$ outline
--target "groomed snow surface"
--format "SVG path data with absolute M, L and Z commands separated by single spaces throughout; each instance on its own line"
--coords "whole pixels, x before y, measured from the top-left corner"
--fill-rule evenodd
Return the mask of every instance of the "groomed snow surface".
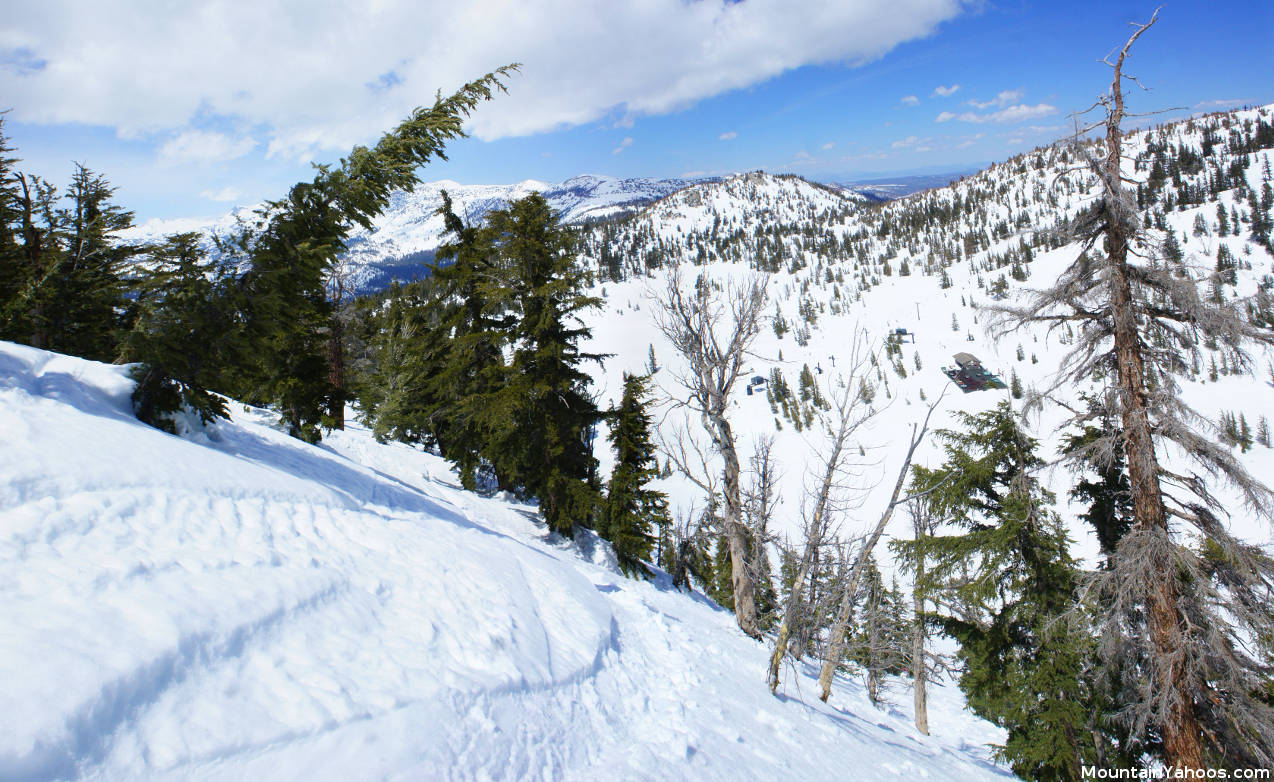
M 606 545 L 587 534 L 572 543 L 549 535 L 529 505 L 462 492 L 444 461 L 401 445 L 380 445 L 357 426 L 310 447 L 274 430 L 272 414 L 234 404 L 234 421 L 175 438 L 133 419 L 126 370 L 0 342 L 0 779 L 222 779 L 226 780 L 321 779 L 973 779 L 1009 776 L 987 759 L 1000 731 L 966 713 L 959 692 L 949 685 L 931 692 L 931 738 L 912 728 L 909 689 L 899 682 L 893 708 L 875 709 L 856 680 L 839 680 L 830 704 L 820 703 L 810 669 L 788 669 L 780 697 L 770 697 L 762 679 L 768 649 L 738 633 L 731 615 L 700 596 L 675 591 L 666 576 L 646 583 L 621 576 Z

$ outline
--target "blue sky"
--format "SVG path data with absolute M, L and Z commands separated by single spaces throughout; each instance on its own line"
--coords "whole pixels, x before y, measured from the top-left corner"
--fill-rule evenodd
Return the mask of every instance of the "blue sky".
M 549 0 L 478 0 L 458 5 L 382 0 L 356 15 L 339 2 L 207 2 L 187 5 L 136 0 L 123 12 L 94 3 L 52 0 L 16 9 L 0 33 L 0 78 L 8 133 L 25 170 L 64 184 L 74 160 L 101 171 L 118 187 L 118 200 L 140 218 L 217 215 L 233 206 L 280 196 L 316 162 L 335 160 L 353 143 L 369 143 L 415 105 L 505 62 L 524 62 L 504 95 L 479 109 L 470 126 L 473 136 L 448 147 L 449 161 L 428 167 L 423 177 L 474 183 L 558 181 L 580 173 L 665 177 L 764 169 L 839 181 L 972 168 L 1055 139 L 1069 128 L 1068 112 L 1087 107 L 1110 80 L 1099 60 L 1155 10 L 1151 3 L 922 0 L 785 0 L 660 0 L 607 4 Z M 1139 41 L 1127 68 L 1153 91 L 1132 96 L 1134 111 L 1181 107 L 1177 114 L 1274 101 L 1274 4 L 1259 0 L 1165 3 L 1157 25 Z

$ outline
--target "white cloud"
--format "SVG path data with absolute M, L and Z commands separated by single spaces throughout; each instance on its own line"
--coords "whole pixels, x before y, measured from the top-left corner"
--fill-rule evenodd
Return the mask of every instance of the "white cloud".
M 1255 102 L 1247 99 L 1215 99 L 1200 102 L 1195 104 L 1193 108 L 1200 108 L 1233 107 Z
M 717 138 L 722 141 L 728 141 L 737 138 L 737 132 L 731 131 L 727 132 L 722 132 Z
M 914 95 L 907 95 L 902 98 L 900 102 L 905 105 L 916 106 L 914 105 L 919 105 L 920 101 L 918 97 Z
M 985 109 L 997 106 L 1002 107 L 1006 106 L 1020 100 L 1024 94 L 1023 89 L 1002 91 L 994 98 L 987 101 L 982 101 L 970 100 L 967 104 L 979 109 Z
M 1032 125 L 1019 128 L 1019 132 L 1026 133 L 1037 134 L 1054 133 L 1065 129 L 1064 125 Z
M 828 151 L 833 149 L 835 147 L 835 143 L 830 141 L 821 145 L 820 149 L 824 151 Z
M 917 146 L 914 152 L 921 153 L 932 151 L 932 147 L 928 146 Z
M 447 4 L 378 0 L 360 11 L 353 25 L 348 4 L 274 0 L 245 3 L 172 3 L 167 0 L 138 0 L 123 4 L 67 0 L 47 0 L 5 8 L 4 45 L 19 46 L 43 66 L 11 74 L 5 81 L 5 104 L 14 108 L 12 120 L 47 124 L 76 123 L 109 126 L 125 137 L 178 132 L 200 117 L 232 118 L 261 137 L 269 154 L 301 158 L 370 141 L 415 108 L 503 63 L 521 61 L 523 70 L 508 81 L 509 92 L 478 108 L 467 127 L 482 139 L 530 134 L 617 116 L 620 126 L 634 117 L 672 112 L 711 96 L 756 84 L 793 69 L 816 63 L 862 64 L 877 59 L 900 43 L 928 35 L 967 7 L 961 0 L 867 0 L 832 4 L 821 0 L 752 0 L 742 3 L 651 0 L 641 3 L 586 3 L 567 0 L 479 0 Z
M 160 162 L 165 165 L 174 165 L 187 163 L 207 164 L 232 160 L 247 154 L 257 145 L 256 141 L 247 137 L 235 139 L 223 133 L 197 130 L 186 130 L 163 144 L 159 150 L 158 155 Z
M 921 139 L 913 134 L 905 138 L 893 141 L 891 147 L 895 149 L 910 147 L 928 140 L 926 139 Z
M 208 200 L 219 202 L 235 202 L 241 199 L 241 192 L 236 188 L 232 186 L 228 186 L 217 190 L 205 190 L 200 193 L 200 196 Z
M 938 85 L 934 90 L 931 97 L 948 97 L 952 95 L 960 89 L 960 84 L 953 84 L 949 86 Z
M 1010 106 L 995 112 L 984 114 L 980 114 L 973 112 L 965 112 L 957 115 L 950 112 L 943 112 L 934 120 L 938 122 L 945 122 L 955 119 L 966 122 L 982 124 L 987 123 L 1010 123 L 1023 121 L 1051 115 L 1057 113 L 1058 109 L 1052 105 L 1042 103 L 1032 106 L 1021 104 Z
M 634 139 L 631 137 L 625 137 L 616 148 L 612 150 L 612 155 L 620 155 L 625 149 L 629 147 L 634 143 Z

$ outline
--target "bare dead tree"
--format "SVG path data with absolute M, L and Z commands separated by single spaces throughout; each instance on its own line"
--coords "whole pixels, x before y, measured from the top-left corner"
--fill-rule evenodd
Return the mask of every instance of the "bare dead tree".
M 909 516 L 912 522 L 913 536 L 916 546 L 911 564 L 913 573 L 912 596 L 913 617 L 911 659 L 913 683 L 913 706 L 915 727 L 924 735 L 930 734 L 927 705 L 927 687 L 929 668 L 927 664 L 925 613 L 925 555 L 920 543 L 925 537 L 933 534 L 934 524 L 929 504 L 921 499 L 914 499 L 908 503 Z
M 1125 454 L 1133 504 L 1134 527 L 1120 542 L 1109 569 L 1093 584 L 1104 613 L 1096 619 L 1107 663 L 1145 672 L 1135 692 L 1121 694 L 1124 706 L 1117 715 L 1135 737 L 1161 736 L 1166 762 L 1178 768 L 1203 769 L 1205 751 L 1226 762 L 1274 766 L 1274 710 L 1254 696 L 1268 679 L 1272 651 L 1260 641 L 1274 631 L 1269 599 L 1274 592 L 1274 570 L 1268 560 L 1227 536 L 1215 515 L 1223 512 L 1202 475 L 1173 472 L 1160 463 L 1160 455 L 1174 445 L 1206 475 L 1227 480 L 1254 513 L 1270 517 L 1272 494 L 1223 447 L 1200 430 L 1209 426 L 1179 395 L 1175 377 L 1189 367 L 1201 343 L 1216 341 L 1250 367 L 1245 345 L 1274 345 L 1274 333 L 1249 322 L 1242 300 L 1216 304 L 1201 297 L 1189 268 L 1163 257 L 1145 229 L 1123 175 L 1122 126 L 1125 109 L 1123 66 L 1133 44 L 1158 20 L 1158 10 L 1148 23 L 1138 25 L 1113 61 L 1111 89 L 1092 106 L 1103 118 L 1076 131 L 1074 146 L 1096 180 L 1100 197 L 1072 226 L 1083 251 L 1051 288 L 1035 292 L 1028 306 L 994 306 L 993 333 L 1002 335 L 1028 324 L 1043 323 L 1054 329 L 1079 326 L 1072 350 L 1063 357 L 1053 385 L 1035 400 L 1045 401 L 1057 387 L 1097 377 L 1115 377 L 1097 412 L 1076 412 L 1069 422 L 1082 424 L 1103 413 L 1121 422 L 1118 431 L 1068 455 L 1073 463 L 1109 464 L 1117 448 Z M 1172 518 L 1193 526 L 1215 551 L 1205 558 L 1180 543 L 1169 524 Z M 1105 131 L 1101 157 L 1091 154 L 1080 137 L 1096 129 Z M 1224 577 L 1214 571 L 1216 561 L 1226 562 Z
M 854 488 L 846 483 L 847 456 L 854 434 L 875 414 L 860 392 L 859 384 L 865 375 L 867 360 L 859 351 L 862 340 L 856 337 L 850 343 L 855 346 L 844 375 L 840 378 L 838 393 L 829 394 L 834 400 L 830 418 L 831 437 L 823 455 L 821 476 L 815 485 L 807 487 L 806 498 L 814 498 L 803 520 L 803 546 L 793 583 L 786 601 L 769 663 L 767 679 L 771 692 L 775 692 L 779 684 L 781 667 L 794 633 L 803 632 L 802 622 L 810 616 L 806 608 L 805 586 L 818 565 L 820 553 L 828 537 L 834 517 L 842 508 L 848 491 Z
M 748 559 L 752 571 L 751 575 L 757 586 L 758 608 L 766 608 L 768 614 L 761 616 L 767 626 L 772 619 L 775 600 L 769 556 L 769 548 L 775 542 L 769 526 L 779 499 L 778 488 L 781 475 L 773 454 L 774 436 L 759 436 L 754 444 L 753 454 L 749 459 L 748 481 L 742 490 L 744 514 L 752 546 Z
M 836 620 L 833 625 L 820 673 L 819 682 L 821 690 L 820 697 L 824 702 L 829 698 L 835 671 L 844 657 L 846 639 L 859 586 L 873 551 L 898 505 L 908 501 L 911 497 L 900 497 L 915 453 L 927 433 L 930 418 L 945 396 L 945 389 L 929 406 L 922 424 L 918 426 L 913 424 L 909 447 L 903 461 L 889 502 L 877 523 L 865 539 L 843 588 Z
M 749 481 L 743 490 L 743 500 L 744 512 L 749 528 L 759 541 L 770 541 L 768 526 L 773 517 L 774 509 L 779 499 L 778 486 L 781 475 L 773 455 L 774 436 L 759 436 L 754 445 L 754 451 L 749 460 Z
M 687 369 L 674 378 L 688 395 L 676 401 L 682 406 L 698 414 L 715 452 L 721 456 L 723 527 L 730 549 L 736 618 L 742 631 L 757 639 L 762 635 L 757 616 L 753 568 L 749 560 L 749 543 L 740 482 L 741 470 L 735 436 L 728 418 L 729 398 L 737 380 L 743 375 L 745 357 L 760 328 L 761 311 L 767 299 L 766 278 L 754 277 L 745 282 L 729 285 L 718 296 L 707 279 L 700 275 L 690 292 L 685 292 L 679 268 L 669 271 L 667 288 L 656 297 L 656 324 L 686 361 Z

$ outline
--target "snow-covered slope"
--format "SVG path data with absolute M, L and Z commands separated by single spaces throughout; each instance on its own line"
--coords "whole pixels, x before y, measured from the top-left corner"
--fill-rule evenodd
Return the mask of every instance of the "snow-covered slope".
M 881 347 L 895 328 L 908 330 L 896 361 L 880 356 L 865 378 L 876 385 L 877 418 L 861 431 L 854 509 L 842 518 L 841 538 L 852 540 L 875 523 L 888 499 L 912 430 L 930 401 L 948 389 L 933 426 L 955 426 L 957 412 L 979 412 L 1011 397 L 1007 390 L 961 394 L 941 372 L 959 351 L 971 352 L 1008 383 L 1015 375 L 1024 386 L 1047 387 L 1070 341 L 1065 329 L 1028 328 L 997 342 L 987 336 L 981 307 L 998 300 L 1023 302 L 1026 288 L 1048 286 L 1080 250 L 1064 238 L 1065 223 L 1094 200 L 1094 182 L 1071 150 L 1062 145 L 1028 152 L 950 185 L 879 205 L 838 204 L 826 190 L 794 178 L 757 173 L 686 189 L 623 222 L 595 227 L 585 241 L 584 256 L 601 273 L 605 307 L 588 318 L 594 337 L 590 350 L 616 354 L 596 376 L 606 402 L 618 398 L 622 372 L 644 372 L 651 348 L 662 368 L 654 379 L 669 399 L 684 395 L 674 381 L 681 363 L 653 320 L 654 297 L 666 287 L 666 268 L 680 263 L 688 280 L 700 274 L 719 286 L 758 272 L 768 280 L 770 314 L 755 345 L 747 375 L 781 374 L 794 393 L 806 365 L 828 395 L 842 377 L 853 344 Z M 1253 296 L 1261 287 L 1274 294 L 1274 256 L 1252 236 L 1252 210 L 1271 210 L 1266 193 L 1274 160 L 1274 107 L 1266 106 L 1129 133 L 1126 176 L 1137 185 L 1155 242 L 1172 233 L 1202 291 L 1209 290 L 1219 254 L 1236 259 L 1235 282 L 1220 285 L 1226 300 Z M 798 426 L 762 393 L 749 396 L 741 383 L 734 391 L 732 421 L 745 457 L 760 437 L 773 437 L 783 484 L 773 531 L 797 537 L 803 495 L 826 437 L 819 422 Z M 1256 431 L 1261 419 L 1274 419 L 1273 353 L 1258 351 L 1252 373 L 1236 371 L 1226 350 L 1204 348 L 1200 364 L 1182 382 L 1183 397 L 1211 423 L 1232 411 Z M 1096 565 L 1097 541 L 1067 497 L 1076 477 L 1057 469 L 1044 478 L 1089 565 Z M 1270 528 L 1231 498 L 1224 486 L 1212 479 L 1209 486 L 1226 501 L 1236 533 L 1255 544 L 1270 545 Z M 1031 421 L 1045 457 L 1056 454 L 1063 411 L 1054 407 Z M 1274 477 L 1274 451 L 1260 444 L 1237 456 L 1255 476 Z M 673 481 L 668 487 L 681 507 L 704 506 L 701 491 Z M 679 427 L 698 432 L 699 422 L 668 412 L 659 417 L 669 443 Z M 932 438 L 918 453 L 917 463 L 937 467 L 942 453 Z M 910 537 L 910 522 L 896 513 L 886 536 Z M 1061 391 L 1074 404 L 1080 391 L 1100 391 L 1102 381 Z M 1169 464 L 1193 470 L 1194 466 L 1168 453 Z M 1228 229 L 1220 234 L 1218 209 L 1225 210 Z
M 779 697 L 769 697 L 762 680 L 767 650 L 738 633 L 731 616 L 700 597 L 675 591 L 665 578 L 643 583 L 620 576 L 605 545 L 585 533 L 573 543 L 546 534 L 530 507 L 460 491 L 444 463 L 406 446 L 377 444 L 361 429 L 333 433 L 315 448 L 273 430 L 273 415 L 234 404 L 235 420 L 179 438 L 146 427 L 132 418 L 126 370 L 0 342 L 0 683 L 0 780 L 87 779 L 721 779 L 972 779 L 1007 776 L 985 759 L 997 730 L 963 713 L 958 693 L 943 687 L 930 697 L 933 738 L 916 735 L 904 709 L 875 710 L 854 681 L 841 682 L 829 706 L 818 701 L 808 670 L 789 677 Z

